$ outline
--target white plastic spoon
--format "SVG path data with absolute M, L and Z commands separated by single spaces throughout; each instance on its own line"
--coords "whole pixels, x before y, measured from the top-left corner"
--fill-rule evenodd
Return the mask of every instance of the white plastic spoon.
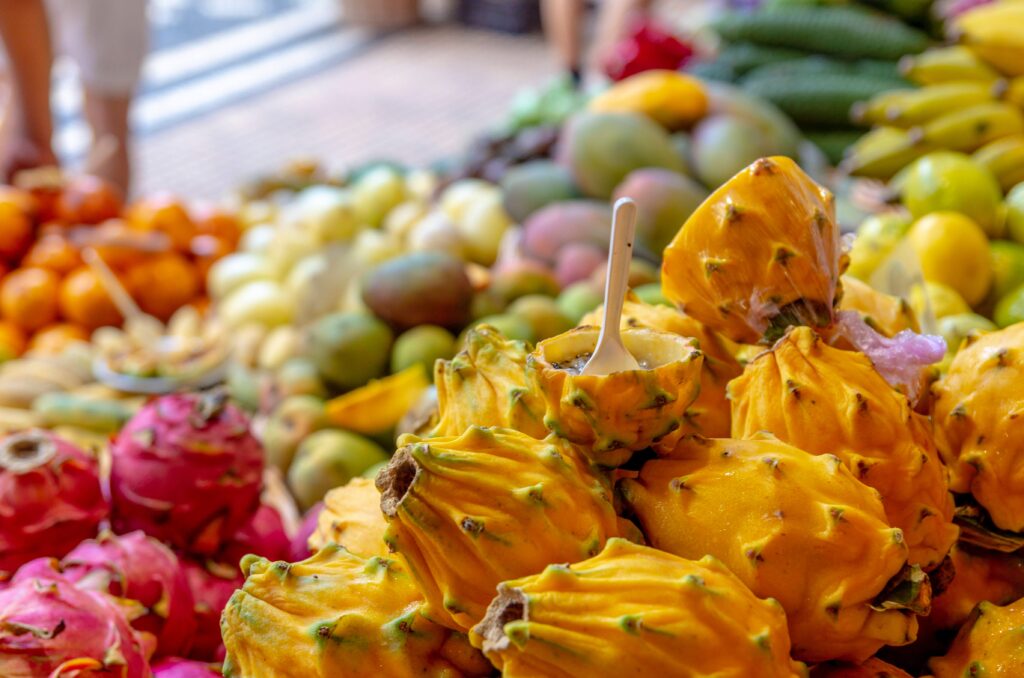
M 628 283 L 636 221 L 637 207 L 631 198 L 620 198 L 614 206 L 604 303 L 604 314 L 600 334 L 593 354 L 581 371 L 585 375 L 603 375 L 617 372 L 641 369 L 639 363 L 623 344 L 620 332 L 620 321 Z

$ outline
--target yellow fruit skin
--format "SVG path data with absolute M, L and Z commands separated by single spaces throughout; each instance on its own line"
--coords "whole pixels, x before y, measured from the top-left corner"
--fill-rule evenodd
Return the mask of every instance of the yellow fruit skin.
M 993 83 L 999 78 L 999 74 L 981 60 L 968 48 L 961 45 L 933 48 L 916 55 L 907 55 L 900 60 L 899 66 L 904 77 L 920 85 L 925 85 L 961 81 L 976 81 Z
M 1024 645 L 1021 641 L 1021 629 L 1024 624 L 1024 598 L 1009 605 L 1002 607 L 986 602 L 979 603 L 959 633 L 945 656 L 931 659 L 929 666 L 935 678 L 960 678 L 976 676 L 997 676 L 1010 678 L 1024 675 Z
M 538 392 L 544 394 L 547 405 L 545 424 L 556 434 L 583 447 L 594 462 L 603 466 L 616 466 L 626 462 L 635 451 L 654 446 L 658 449 L 670 449 L 681 435 L 688 409 L 698 396 L 702 373 L 703 356 L 693 340 L 675 334 L 640 328 L 625 329 L 621 335 L 625 346 L 638 361 L 647 362 L 650 368 L 618 372 L 607 375 L 580 375 L 564 369 L 564 364 L 583 354 L 593 352 L 600 330 L 594 327 L 580 327 L 539 343 L 527 362 Z
M 815 666 L 810 673 L 810 678 L 912 678 L 910 674 L 877 658 L 873 657 L 860 664 L 838 663 L 825 663 Z
M 688 314 L 731 340 L 743 343 L 756 343 L 770 331 L 789 324 L 830 325 L 833 320 L 833 307 L 840 270 L 839 231 L 835 220 L 834 197 L 808 177 L 790 158 L 780 157 L 758 159 L 719 188 L 692 214 L 663 254 L 662 284 L 666 297 Z
M 380 510 L 380 494 L 371 479 L 358 477 L 352 479 L 346 485 L 333 489 L 326 494 L 323 501 L 324 505 L 318 517 L 316 530 L 310 537 L 308 542 L 310 550 L 315 552 L 332 542 L 344 547 L 352 553 L 361 557 L 386 556 L 388 552 L 383 539 L 387 524 Z
M 933 410 L 938 447 L 951 471 L 951 486 L 954 492 L 970 492 L 999 528 L 1015 532 L 1024 530 L 1024 450 L 1020 442 L 1024 437 L 1024 344 L 1024 323 L 1018 323 L 999 331 L 967 338 L 953 360 L 945 377 L 932 387 L 935 396 Z
M 427 616 L 441 624 L 465 632 L 481 620 L 499 582 L 539 571 L 549 564 L 577 562 L 598 553 L 608 538 L 620 534 L 609 490 L 570 445 L 553 436 L 542 442 L 513 430 L 472 427 L 459 437 L 423 439 L 408 435 L 399 440 L 401 447 L 376 482 L 383 495 L 381 505 L 389 523 L 385 539 L 411 572 L 428 603 Z
M 959 81 L 933 85 L 917 89 L 897 90 L 883 93 L 874 97 L 862 106 L 855 107 L 854 113 L 863 124 L 886 124 L 902 128 L 906 128 L 925 123 L 948 112 L 995 99 L 995 88 L 991 83 L 981 82 Z
M 990 170 L 997 179 L 1003 191 L 1007 192 L 1019 183 L 1024 182 L 1024 133 L 999 138 L 980 148 L 972 154 L 972 159 L 982 166 Z M 1021 88 L 1024 89 L 1024 78 L 1020 78 L 1021 82 Z
M 921 139 L 923 143 L 950 150 L 971 152 L 994 140 L 1010 135 L 1024 132 L 1024 115 L 1017 107 L 1005 102 L 988 102 L 949 112 L 928 122 L 921 127 Z
M 843 296 L 838 307 L 839 310 L 855 310 L 863 316 L 867 324 L 886 336 L 890 337 L 903 330 L 920 331 L 913 311 L 907 302 L 902 299 L 879 292 L 865 283 L 848 275 L 841 277 Z
M 955 576 L 945 591 L 934 599 L 929 623 L 940 629 L 956 628 L 968 618 L 973 608 L 980 602 L 985 601 L 999 605 L 1008 604 L 1024 596 L 1024 556 L 967 548 L 959 544 L 951 552 L 952 563 L 955 569 Z
M 632 112 L 646 115 L 671 131 L 690 127 L 707 113 L 709 99 L 699 79 L 672 70 L 648 70 L 632 76 L 613 85 L 590 101 L 588 109 L 599 112 Z
M 497 330 L 483 325 L 467 332 L 466 348 L 450 360 L 435 363 L 435 384 L 437 388 L 439 420 L 431 435 L 438 436 L 458 436 L 472 425 L 481 424 L 513 428 L 536 438 L 545 438 L 549 432 L 543 423 L 545 404 L 542 396 L 533 391 L 526 370 L 527 351 L 524 342 L 506 340 Z
M 991 285 L 992 277 L 991 257 L 985 232 L 970 218 L 955 212 L 934 212 L 917 220 L 908 233 L 908 240 L 920 259 L 922 273 L 925 279 L 947 285 L 959 293 L 969 305 L 975 306 L 983 300 Z
M 477 653 L 451 653 L 452 645 L 468 643 L 448 630 L 424 618 L 418 611 L 423 600 L 406 572 L 396 561 L 378 557 L 363 559 L 332 543 L 305 561 L 290 564 L 249 556 L 242 563 L 248 577 L 243 588 L 234 594 L 225 608 L 221 627 L 228 654 L 223 675 L 235 678 L 275 678 L 286 676 L 353 678 L 367 676 L 386 676 L 393 678 L 432 676 L 487 676 L 489 672 Z
M 400 372 L 371 382 L 364 386 L 330 400 L 326 405 L 326 415 L 333 425 L 361 434 L 372 435 L 387 431 L 395 426 L 429 386 L 429 382 L 422 366 L 417 364 Z
M 617 678 L 627 676 L 694 678 L 711 675 L 721 678 L 789 678 L 805 674 L 805 667 L 789 658 L 789 640 L 784 614 L 776 601 L 758 599 L 718 561 L 709 557 L 696 562 L 620 539 L 611 539 L 599 555 L 574 565 L 552 565 L 539 573 L 502 584 L 484 623 L 476 627 L 471 637 L 506 678 L 560 677 Z
M 1024 24 L 1024 6 L 1017 2 L 1003 1 L 973 8 L 958 17 L 955 22 L 956 29 L 959 33 L 961 42 L 967 46 L 980 57 L 1004 74 L 1010 76 L 1024 75 L 1024 33 L 1021 29 Z
M 647 461 L 635 480 L 623 480 L 620 487 L 626 505 L 632 510 L 652 546 L 689 559 L 709 554 L 719 559 L 759 597 L 777 598 L 786 612 L 795 658 L 810 662 L 840 659 L 863 661 L 885 644 L 900 645 L 914 641 L 917 630 L 917 618 L 906 610 L 873 610 L 871 603 L 906 563 L 907 550 L 899 530 L 888 525 L 876 492 L 858 482 L 835 456 L 814 456 L 771 438 L 750 440 L 686 438 L 676 450 L 676 458 Z
M 650 305 L 628 299 L 624 304 L 621 320 L 621 329 L 644 327 L 695 339 L 704 357 L 700 381 L 700 391 L 696 400 L 688 407 L 680 429 L 681 435 L 698 434 L 708 437 L 722 437 L 730 435 L 730 409 L 726 394 L 726 386 L 730 380 L 739 375 L 742 369 L 721 338 L 698 321 L 669 307 Z M 600 326 L 604 307 L 600 307 L 580 320 L 580 325 Z
M 743 374 L 729 385 L 734 437 L 747 438 L 766 430 L 784 441 L 813 454 L 836 455 L 857 479 L 880 492 L 889 524 L 903 531 L 910 562 L 928 570 L 942 562 L 959 533 L 952 522 L 954 506 L 948 488 L 946 473 L 932 441 L 931 426 L 926 418 L 913 412 L 906 398 L 887 383 L 863 354 L 833 348 L 807 328 L 795 328 L 773 347 L 748 364 Z

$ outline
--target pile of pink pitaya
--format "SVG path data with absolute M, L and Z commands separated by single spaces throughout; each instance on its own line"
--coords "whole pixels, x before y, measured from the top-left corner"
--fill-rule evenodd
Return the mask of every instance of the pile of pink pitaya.
M 217 394 L 181 394 L 158 398 L 142 408 L 111 444 L 109 502 L 104 496 L 97 459 L 47 432 L 30 431 L 0 440 L 0 676 L 71 675 L 107 675 L 123 677 L 199 678 L 220 675 L 209 663 L 223 658 L 218 619 L 228 598 L 243 581 L 237 562 L 249 552 L 273 559 L 288 559 L 292 545 L 277 510 L 260 502 L 264 455 L 245 414 Z M 114 531 L 99 532 L 108 519 Z

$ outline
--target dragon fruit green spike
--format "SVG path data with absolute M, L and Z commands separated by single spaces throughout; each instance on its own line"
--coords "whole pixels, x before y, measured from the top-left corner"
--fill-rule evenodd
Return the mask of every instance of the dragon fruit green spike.
M 151 675 L 144 639 L 131 628 L 121 605 L 109 596 L 79 588 L 57 574 L 45 578 L 23 577 L 0 593 L 0 676 L 11 678 L 91 676 L 115 678 L 139 678 Z
M 144 608 L 142 615 L 132 619 L 132 627 L 152 634 L 157 640 L 157 654 L 164 656 L 183 655 L 189 650 L 196 630 L 192 594 L 177 556 L 163 544 L 138 530 L 125 535 L 119 536 L 106 532 L 97 539 L 84 542 L 69 553 L 60 563 L 64 576 L 79 587 L 88 589 L 135 601 Z
M 219 393 L 165 395 L 146 405 L 128 422 L 111 446 L 111 489 L 114 531 L 121 533 L 139 529 L 189 553 L 208 556 L 216 553 L 234 533 L 247 522 L 258 507 L 264 461 L 262 446 L 252 434 L 247 416 Z
M 209 663 L 175 657 L 164 659 L 152 666 L 153 678 L 220 678 L 222 673 Z
M 80 542 L 95 535 L 100 522 L 109 516 L 109 506 L 102 494 L 97 460 L 73 445 L 45 431 L 29 430 L 0 439 L 0 580 L 6 579 L 24 563 L 34 558 L 45 556 L 60 557 Z

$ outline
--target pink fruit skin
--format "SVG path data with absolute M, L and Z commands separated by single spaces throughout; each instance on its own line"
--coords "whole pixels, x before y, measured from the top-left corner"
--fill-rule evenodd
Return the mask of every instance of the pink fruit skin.
M 554 263 L 561 249 L 571 243 L 588 243 L 605 252 L 608 250 L 611 224 L 611 211 L 607 204 L 594 201 L 574 200 L 556 203 L 545 207 L 531 215 L 523 225 L 522 249 L 528 255 L 549 263 Z
M 184 655 L 190 648 L 196 628 L 196 621 L 193 615 L 194 602 L 187 580 L 176 555 L 169 548 L 139 531 L 120 536 L 104 533 L 99 539 L 83 542 L 60 562 L 65 578 L 82 588 L 87 588 L 139 602 L 147 611 L 145 615 L 132 620 L 132 627 L 150 633 L 157 639 L 157 655 L 164 656 Z
M 296 562 L 307 558 L 312 554 L 308 544 L 309 538 L 316 530 L 319 515 L 323 507 L 323 503 L 319 502 L 309 509 L 303 518 L 298 531 L 292 541 L 289 562 Z
M 229 541 L 217 559 L 222 562 L 237 565 L 246 554 L 256 554 L 273 561 L 290 559 L 291 542 L 287 535 L 280 515 L 275 508 L 265 504 L 260 506 L 250 519 Z
M 219 678 L 223 675 L 219 670 L 215 670 L 210 663 L 178 658 L 166 658 L 155 664 L 152 668 L 154 678 Z
M 108 596 L 79 588 L 56 574 L 51 578 L 24 577 L 0 593 L 0 676 L 7 678 L 34 678 L 38 676 L 108 676 L 112 678 L 144 678 L 151 675 L 143 640 L 132 629 L 122 611 Z
M 246 523 L 258 506 L 264 459 L 262 447 L 250 431 L 250 422 L 243 412 L 216 394 L 176 394 L 162 397 L 148 404 L 128 422 L 111 446 L 111 489 L 114 530 L 120 533 L 141 529 L 149 535 L 193 554 L 211 555 L 217 552 L 234 533 Z
M 222 661 L 226 655 L 220 632 L 220 622 L 221 614 L 233 592 L 244 584 L 244 580 L 237 565 L 206 564 L 183 558 L 182 563 L 195 602 L 194 611 L 197 623 L 197 631 L 188 658 L 205 661 Z
M 561 287 L 563 288 L 576 282 L 589 279 L 595 270 L 606 265 L 606 253 L 594 245 L 583 243 L 572 243 L 564 247 L 559 251 L 556 267 L 556 276 Z
M 55 446 L 55 453 L 48 460 L 32 469 L 15 471 L 0 464 L 0 580 L 6 579 L 25 562 L 41 556 L 61 556 L 83 540 L 95 536 L 100 522 L 109 516 L 110 509 L 102 493 L 97 462 L 93 457 L 69 443 L 47 432 L 31 431 L 6 438 L 0 444 L 7 444 L 16 439 L 36 439 Z

